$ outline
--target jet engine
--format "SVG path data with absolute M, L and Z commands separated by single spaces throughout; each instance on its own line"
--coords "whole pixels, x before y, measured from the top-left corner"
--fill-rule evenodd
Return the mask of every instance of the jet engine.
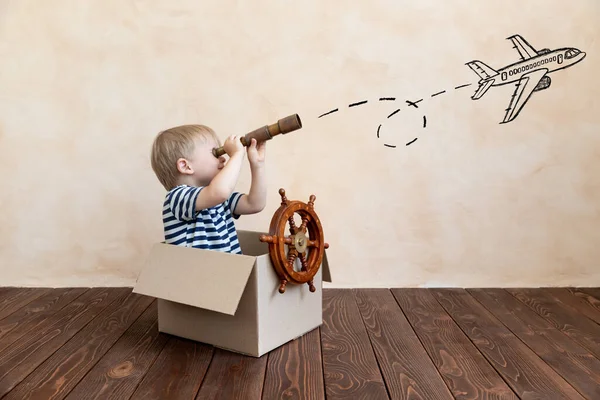
M 537 85 L 534 89 L 533 91 L 540 91 L 548 88 L 551 84 L 551 78 L 548 76 L 544 76 Z

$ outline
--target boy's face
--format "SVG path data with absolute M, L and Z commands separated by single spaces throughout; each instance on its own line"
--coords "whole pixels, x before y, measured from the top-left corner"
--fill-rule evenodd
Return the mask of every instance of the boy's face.
M 197 186 L 207 186 L 217 174 L 225 165 L 225 157 L 216 158 L 212 153 L 213 148 L 219 147 L 218 143 L 212 138 L 200 139 L 201 138 L 195 140 L 195 148 L 193 153 L 188 162 L 188 167 L 184 173 L 192 176 Z

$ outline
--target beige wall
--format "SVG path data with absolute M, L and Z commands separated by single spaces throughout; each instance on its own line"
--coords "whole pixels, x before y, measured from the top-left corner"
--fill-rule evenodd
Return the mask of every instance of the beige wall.
M 265 213 L 240 219 L 237 228 L 266 230 L 279 201 L 278 188 L 285 187 L 290 198 L 308 201 L 309 194 L 317 195 L 316 208 L 324 227 L 335 286 L 477 286 L 600 285 L 600 83 L 598 0 L 555 0 L 484 2 L 462 1 L 313 1 L 177 1 L 52 1 L 0 0 L 0 217 L 2 285 L 132 285 L 151 243 L 162 240 L 161 209 L 164 192 L 149 167 L 149 147 L 157 131 L 176 124 L 203 122 L 215 128 L 221 136 L 240 134 L 295 112 L 303 119 L 304 129 L 268 142 L 269 196 Z M 520 33 L 537 49 L 574 46 L 588 53 L 585 61 L 552 75 L 552 87 L 534 94 L 515 122 L 500 125 L 514 86 L 493 87 L 480 101 L 470 100 L 477 78 L 464 63 L 477 58 L 498 69 L 519 59 L 507 36 Z M 237 189 L 248 190 L 249 174 L 246 164 Z M 403 101 L 422 99 L 417 110 Z M 320 118 L 316 117 L 338 106 L 339 112 Z M 351 108 L 347 104 L 367 99 L 369 103 Z M 379 102 L 378 97 L 397 97 L 396 102 Z M 390 118 L 385 118 L 399 106 L 402 111 Z M 422 129 L 422 114 L 427 115 L 427 127 Z

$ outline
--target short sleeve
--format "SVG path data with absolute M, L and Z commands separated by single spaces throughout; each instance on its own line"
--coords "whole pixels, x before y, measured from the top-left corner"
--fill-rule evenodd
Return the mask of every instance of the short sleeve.
M 188 221 L 193 219 L 196 217 L 197 213 L 195 209 L 196 205 L 196 200 L 200 191 L 201 191 L 203 187 L 197 187 L 181 185 L 169 192 L 168 199 L 169 205 L 174 216 L 177 220 Z
M 241 216 L 239 215 L 234 212 L 239 201 L 239 200 L 243 194 L 244 193 L 237 192 L 233 192 L 227 200 L 229 209 L 233 218 L 237 219 Z

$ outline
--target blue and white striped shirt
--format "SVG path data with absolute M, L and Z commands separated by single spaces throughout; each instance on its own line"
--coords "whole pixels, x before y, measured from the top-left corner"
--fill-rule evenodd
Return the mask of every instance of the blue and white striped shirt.
M 219 251 L 237 254 L 242 254 L 233 220 L 240 217 L 233 212 L 242 194 L 234 191 L 226 201 L 213 207 L 196 212 L 195 210 L 196 198 L 203 187 L 196 187 L 185 185 L 180 185 L 167 192 L 163 206 L 163 218 L 165 242 L 169 244 Z

